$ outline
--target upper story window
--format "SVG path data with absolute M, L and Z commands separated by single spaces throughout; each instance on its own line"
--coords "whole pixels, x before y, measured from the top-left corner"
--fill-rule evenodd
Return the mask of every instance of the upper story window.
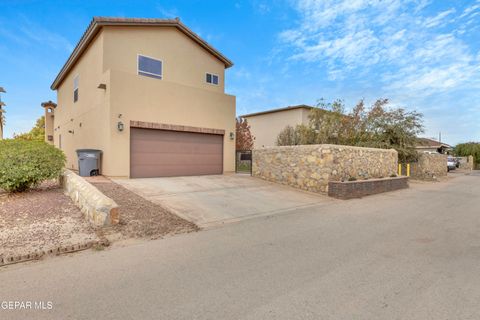
M 138 55 L 138 74 L 159 79 L 162 79 L 163 63 L 161 60 L 156 59 L 140 55 Z
M 219 84 L 219 76 L 215 74 L 207 73 L 206 74 L 206 82 L 210 84 L 217 85 Z
M 76 102 L 78 101 L 79 95 L 79 77 L 78 75 L 74 77 L 73 82 L 73 101 Z

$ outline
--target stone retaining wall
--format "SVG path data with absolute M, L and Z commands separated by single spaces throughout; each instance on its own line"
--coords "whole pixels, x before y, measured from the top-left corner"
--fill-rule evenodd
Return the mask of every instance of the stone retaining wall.
M 459 157 L 460 165 L 459 164 L 459 169 L 470 170 L 474 170 L 475 168 L 474 160 L 473 156 L 470 156 L 466 157 Z
M 441 154 L 436 154 L 420 153 L 419 158 L 417 162 L 411 165 L 411 179 L 433 181 L 439 178 L 447 176 L 447 155 Z
M 269 147 L 253 150 L 252 176 L 313 192 L 328 193 L 328 181 L 343 181 L 353 177 L 357 179 L 388 177 L 397 173 L 397 162 L 398 156 L 395 150 L 356 147 L 336 145 L 305 145 L 301 146 L 291 146 Z
M 81 210 L 84 214 L 85 218 L 96 227 L 108 226 L 119 222 L 118 206 L 112 199 L 107 197 L 96 188 L 84 179 L 73 172 L 69 170 L 65 170 L 61 180 L 65 192 Z

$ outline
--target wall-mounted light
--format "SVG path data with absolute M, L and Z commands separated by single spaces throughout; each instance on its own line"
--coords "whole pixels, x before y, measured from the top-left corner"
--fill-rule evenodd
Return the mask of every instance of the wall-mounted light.
M 230 140 L 234 140 L 235 136 L 234 132 L 230 132 Z
M 118 131 L 122 132 L 124 129 L 124 125 L 120 120 L 117 124 L 117 127 Z

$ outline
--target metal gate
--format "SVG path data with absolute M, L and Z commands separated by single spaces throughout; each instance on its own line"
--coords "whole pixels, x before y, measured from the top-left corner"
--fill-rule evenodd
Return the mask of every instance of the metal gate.
M 236 153 L 236 173 L 246 173 L 251 175 L 252 173 L 252 151 L 250 150 L 237 150 Z

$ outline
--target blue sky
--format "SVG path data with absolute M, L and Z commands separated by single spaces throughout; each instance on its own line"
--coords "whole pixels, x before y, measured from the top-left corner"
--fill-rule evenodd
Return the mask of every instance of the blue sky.
M 226 74 L 226 91 L 237 96 L 237 113 L 240 114 L 297 104 L 315 104 L 318 99 L 344 99 L 349 108 L 363 97 L 369 104 L 376 98 L 390 98 L 393 105 L 421 111 L 425 117 L 426 137 L 437 137 L 440 130 L 443 140 L 452 144 L 473 140 L 480 141 L 480 0 L 435 0 L 384 0 L 262 1 L 258 0 L 244 1 L 54 1 L 0 0 L 0 85 L 9 91 L 2 98 L 7 104 L 6 136 L 29 130 L 42 112 L 40 103 L 47 100 L 56 100 L 56 94 L 48 88 L 71 52 L 93 16 L 149 17 L 170 18 L 178 16 L 187 25 L 236 63 Z

